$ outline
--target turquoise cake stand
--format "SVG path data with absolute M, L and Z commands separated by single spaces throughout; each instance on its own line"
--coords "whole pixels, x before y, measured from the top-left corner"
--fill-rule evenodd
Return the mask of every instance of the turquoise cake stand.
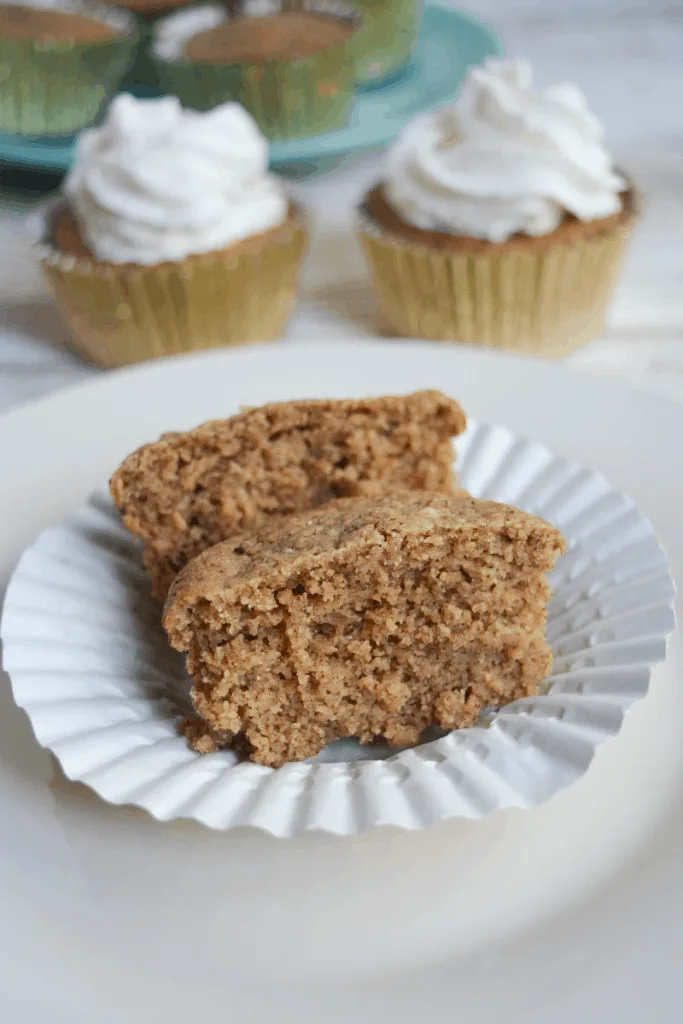
M 427 2 L 421 30 L 410 62 L 401 72 L 377 88 L 359 90 L 347 127 L 334 132 L 271 144 L 271 164 L 275 170 L 292 175 L 303 175 L 324 171 L 348 154 L 385 145 L 393 139 L 404 124 L 415 116 L 451 100 L 455 95 L 467 67 L 481 62 L 485 57 L 501 55 L 501 44 L 494 32 L 476 19 L 442 3 Z M 59 172 L 68 170 L 74 157 L 75 137 L 33 139 L 0 134 L 0 164 Z

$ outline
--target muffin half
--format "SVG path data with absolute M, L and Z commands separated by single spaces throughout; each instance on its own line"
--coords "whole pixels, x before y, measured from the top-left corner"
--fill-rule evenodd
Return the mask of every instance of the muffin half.
M 560 534 L 548 522 L 508 506 L 464 497 L 422 492 L 387 496 L 345 498 L 281 520 L 258 532 L 239 534 L 199 555 L 175 578 L 165 606 L 164 625 L 173 647 L 186 653 L 197 719 L 187 724 L 188 739 L 202 753 L 230 744 L 256 762 L 273 767 L 314 756 L 331 740 L 352 736 L 367 744 L 380 736 L 392 745 L 415 744 L 430 724 L 450 729 L 473 725 L 482 709 L 534 694 L 552 666 L 552 652 L 544 634 L 549 586 L 546 575 L 566 546 Z
M 451 438 L 465 430 L 465 416 L 457 402 L 436 391 L 425 391 L 406 396 L 387 396 L 379 398 L 275 403 L 243 412 L 226 420 L 207 422 L 188 432 L 167 434 L 129 455 L 111 478 L 111 493 L 127 528 L 144 542 L 143 558 L 157 596 L 164 597 L 176 573 L 195 556 L 237 532 L 256 528 L 300 510 L 312 509 L 339 496 L 379 494 L 405 490 L 455 491 Z

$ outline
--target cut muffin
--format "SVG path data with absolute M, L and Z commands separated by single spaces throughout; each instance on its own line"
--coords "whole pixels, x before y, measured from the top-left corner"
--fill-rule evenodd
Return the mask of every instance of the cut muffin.
M 128 529 L 144 541 L 143 557 L 157 596 L 164 597 L 176 573 L 193 557 L 238 531 L 260 526 L 267 518 L 313 508 L 337 497 L 378 494 L 401 489 L 451 492 L 454 486 L 451 438 L 465 430 L 466 418 L 457 402 L 436 391 L 425 391 L 406 396 L 353 400 L 284 402 L 250 410 L 223 421 L 211 421 L 185 433 L 167 434 L 129 456 L 111 479 L 111 493 Z
M 200 752 L 232 744 L 254 761 L 274 767 L 315 755 L 334 738 L 354 736 L 367 743 L 380 736 L 393 745 L 414 744 L 430 723 L 449 729 L 472 725 L 483 708 L 533 694 L 551 667 L 552 655 L 544 634 L 549 585 L 545 575 L 565 547 L 560 533 L 548 523 L 511 507 L 461 496 L 406 492 L 401 495 L 340 499 L 312 512 L 300 513 L 217 545 L 192 561 L 173 583 L 165 606 L 164 623 L 172 647 L 187 654 L 187 669 L 193 679 L 192 700 L 201 721 L 189 723 L 188 738 Z

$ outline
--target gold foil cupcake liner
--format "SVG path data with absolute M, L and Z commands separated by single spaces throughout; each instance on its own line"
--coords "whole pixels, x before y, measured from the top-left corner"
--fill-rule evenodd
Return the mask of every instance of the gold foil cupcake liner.
M 133 59 L 138 42 L 136 20 L 127 11 L 73 0 L 64 1 L 47 9 L 59 13 L 84 15 L 109 26 L 121 33 L 116 39 L 92 43 L 53 40 L 44 42 L 31 39 L 0 39 L 0 131 L 31 136 L 70 134 L 90 124 L 96 120 L 104 104 L 116 91 Z
M 275 237 L 251 238 L 249 247 L 245 245 L 148 267 L 106 264 L 61 253 L 48 240 L 39 246 L 39 258 L 57 304 L 72 334 L 72 348 L 91 362 L 109 368 L 174 354 L 275 339 L 280 335 L 290 315 L 295 300 L 298 271 L 308 238 L 298 212 L 293 212 Z
M 611 228 L 580 240 L 551 243 L 542 248 L 491 247 L 486 253 L 445 251 L 405 240 L 378 227 L 365 211 L 361 210 L 360 240 L 370 268 L 373 290 L 382 313 L 397 335 L 444 341 L 454 341 L 546 356 L 562 356 L 599 336 L 625 249 L 640 208 L 637 196 L 629 193 L 629 207 Z
M 351 26 L 353 30 L 349 38 L 308 56 L 294 60 L 272 58 L 260 62 L 242 61 L 227 65 L 161 57 L 157 46 L 152 44 L 151 57 L 163 86 L 178 97 L 183 106 L 199 110 L 209 110 L 226 101 L 237 101 L 253 116 L 262 132 L 271 140 L 295 138 L 336 130 L 345 126 L 354 99 L 357 59 L 354 44 L 361 18 L 351 5 L 330 0 L 284 0 L 273 5 L 273 14 L 280 8 L 336 16 Z M 167 19 L 183 16 L 184 11 Z

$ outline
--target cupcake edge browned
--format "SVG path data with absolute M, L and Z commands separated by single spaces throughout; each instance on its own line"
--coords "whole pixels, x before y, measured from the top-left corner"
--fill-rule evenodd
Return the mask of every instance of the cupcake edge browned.
M 611 232 L 622 223 L 626 226 L 639 212 L 639 198 L 635 189 L 631 186 L 621 194 L 622 205 L 620 210 L 610 216 L 589 221 L 582 221 L 569 212 L 565 213 L 560 223 L 554 230 L 543 235 L 533 236 L 518 232 L 502 242 L 495 242 L 466 235 L 442 231 L 423 229 L 406 221 L 386 197 L 383 183 L 377 183 L 366 195 L 361 205 L 361 214 L 368 223 L 396 239 L 414 245 L 421 245 L 434 250 L 459 254 L 483 254 L 495 251 L 501 253 L 512 251 L 528 252 L 543 250 L 559 245 L 570 245 Z

